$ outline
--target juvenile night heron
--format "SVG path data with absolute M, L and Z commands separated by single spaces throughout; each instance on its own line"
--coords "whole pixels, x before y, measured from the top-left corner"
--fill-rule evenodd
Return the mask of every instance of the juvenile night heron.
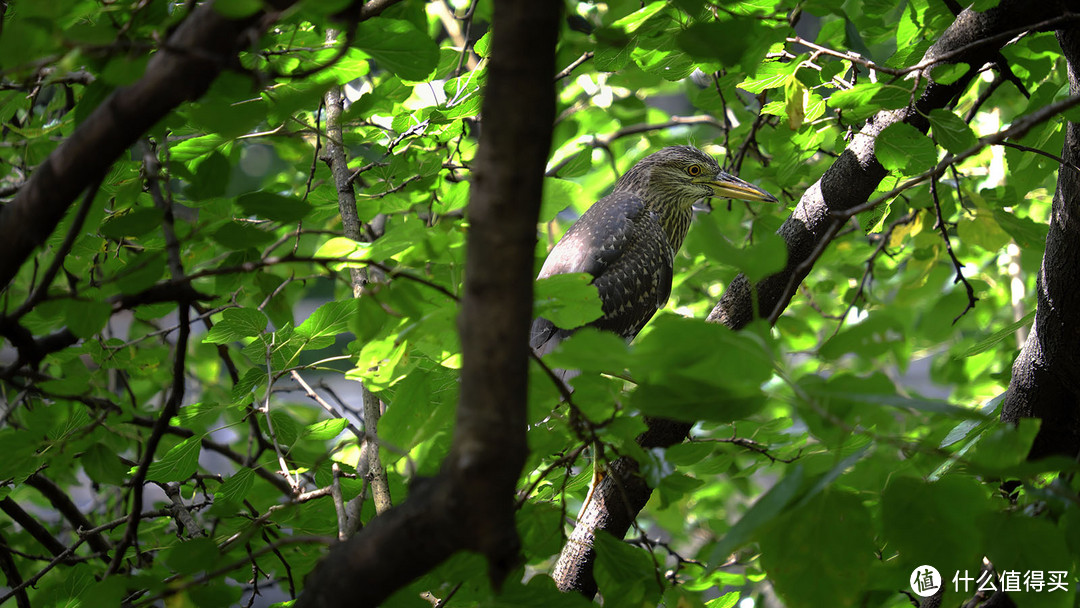
M 617 180 L 613 192 L 593 205 L 575 222 L 549 254 L 538 276 L 544 278 L 563 273 L 590 273 L 601 298 L 603 315 L 589 325 L 632 339 L 667 300 L 671 292 L 674 256 L 681 246 L 691 224 L 693 204 L 702 199 L 714 197 L 754 201 L 777 202 L 775 196 L 723 171 L 713 157 L 692 146 L 676 146 L 662 149 L 641 160 Z M 533 322 L 530 343 L 540 356 L 550 351 L 577 328 L 560 328 L 542 317 Z

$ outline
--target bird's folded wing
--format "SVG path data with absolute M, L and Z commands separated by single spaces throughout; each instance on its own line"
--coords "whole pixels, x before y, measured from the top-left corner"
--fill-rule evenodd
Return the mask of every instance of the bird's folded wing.
M 606 268 L 624 252 L 628 243 L 637 231 L 639 222 L 650 213 L 641 197 L 627 193 L 616 193 L 603 198 L 588 209 L 574 224 L 550 252 L 538 276 L 544 278 L 559 274 L 587 272 L 595 277 L 600 276 Z
M 673 252 L 656 214 L 647 208 L 641 197 L 628 193 L 617 193 L 606 197 L 592 206 L 571 228 L 550 253 L 538 277 L 545 278 L 557 274 L 587 272 L 593 276 L 601 298 L 604 316 L 590 325 L 631 338 L 638 332 L 670 295 Z M 544 318 L 534 321 L 531 341 L 532 347 L 547 353 L 576 328 L 558 328 Z

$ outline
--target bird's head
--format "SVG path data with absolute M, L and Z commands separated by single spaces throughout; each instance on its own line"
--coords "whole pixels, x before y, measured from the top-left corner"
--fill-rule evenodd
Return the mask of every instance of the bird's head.
M 651 204 L 674 204 L 687 208 L 700 199 L 715 197 L 752 201 L 778 202 L 774 196 L 750 183 L 724 172 L 712 156 L 692 146 L 674 146 L 664 148 L 644 158 L 622 176 L 616 184 L 615 191 L 628 190 L 643 196 Z

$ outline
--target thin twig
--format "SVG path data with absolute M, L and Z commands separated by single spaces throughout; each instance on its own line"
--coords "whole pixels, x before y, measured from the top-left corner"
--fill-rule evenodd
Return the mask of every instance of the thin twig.
M 1055 154 L 1036 148 L 1010 142 L 1003 141 L 993 144 L 1037 154 L 1053 160 L 1061 165 L 1070 169 L 1080 174 L 1080 167 L 1073 163 Z
M 947 252 L 954 266 L 956 275 L 953 283 L 963 283 L 967 293 L 968 303 L 964 310 L 952 320 L 954 326 L 969 310 L 973 309 L 978 299 L 971 284 L 964 276 L 962 270 L 963 266 L 957 257 L 952 247 L 945 220 L 942 211 L 937 190 L 937 177 L 931 178 L 930 187 L 931 197 L 933 201 L 936 215 L 936 226 L 940 231 Z
M 186 300 L 178 302 L 179 329 L 176 341 L 172 372 L 172 385 L 164 406 L 152 429 L 137 470 L 130 483 L 129 490 L 132 505 L 125 534 L 114 550 L 112 561 L 105 576 L 117 573 L 123 561 L 127 548 L 136 543 L 143 501 L 143 487 L 157 448 L 170 425 L 171 418 L 177 414 L 185 393 L 186 352 L 190 333 L 190 302 Z M 163 229 L 166 239 L 170 271 L 174 281 L 181 281 L 185 278 L 173 225 L 174 218 L 171 205 L 161 196 L 157 172 L 158 165 L 157 158 L 150 147 L 146 144 L 144 152 L 145 177 L 155 201 L 163 210 Z
M 869 282 L 873 277 L 874 263 L 881 253 L 885 252 L 893 233 L 897 227 L 911 223 L 917 216 L 917 210 L 912 210 L 891 223 L 886 230 L 879 235 L 880 239 L 878 245 L 867 260 L 865 269 L 859 283 L 858 289 L 845 309 L 838 317 L 839 321 L 833 334 L 834 338 L 843 326 L 847 316 L 862 296 Z
M 364 440 L 364 433 L 351 422 L 343 413 L 338 411 L 330 404 L 319 396 L 305 380 L 300 375 L 296 370 L 290 370 L 290 375 L 302 388 L 307 396 L 313 400 L 326 411 L 336 418 L 341 418 L 346 420 L 346 427 L 360 440 Z
M 567 77 L 578 67 L 594 57 L 594 51 L 587 51 L 561 71 L 554 78 L 556 82 Z
M 56 251 L 52 261 L 43 274 L 36 288 L 17 310 L 12 313 L 9 318 L 17 319 L 29 312 L 43 299 L 78 236 L 82 233 L 82 227 L 94 200 L 104 180 L 104 175 L 97 178 L 87 190 L 82 202 L 73 218 L 72 223 L 64 239 Z
M 282 538 L 275 543 L 261 548 L 251 553 L 250 557 L 246 556 L 214 570 L 179 584 L 172 585 L 167 589 L 155 595 L 141 600 L 132 605 L 139 607 L 151 605 L 160 600 L 167 598 L 191 588 L 204 584 L 249 563 L 250 559 L 274 552 L 281 547 L 300 544 L 315 544 L 332 545 L 335 541 L 334 537 L 312 536 L 293 536 Z

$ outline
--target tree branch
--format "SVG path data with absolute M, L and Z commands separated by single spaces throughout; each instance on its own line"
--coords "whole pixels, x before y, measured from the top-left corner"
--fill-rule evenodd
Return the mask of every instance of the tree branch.
M 492 50 L 482 112 L 484 117 L 468 209 L 470 223 L 461 318 L 462 369 L 460 398 L 452 447 L 437 477 L 414 483 L 407 500 L 375 519 L 352 539 L 336 545 L 308 579 L 295 608 L 376 605 L 390 593 L 462 549 L 474 550 L 488 557 L 489 575 L 496 587 L 517 564 L 519 543 L 514 523 L 514 491 L 526 456 L 525 414 L 528 361 L 527 333 L 531 321 L 534 251 L 544 169 L 549 152 L 554 111 L 554 50 L 559 24 L 560 3 L 518 1 L 495 3 Z
M 773 311 L 783 312 L 795 290 L 812 269 L 814 256 L 824 250 L 854 209 L 865 203 L 887 173 L 874 154 L 875 137 L 888 126 L 903 121 L 925 133 L 930 128 L 926 116 L 930 110 L 944 107 L 967 88 L 976 72 L 970 69 L 964 76 L 948 86 L 931 81 L 920 98 L 904 109 L 880 112 L 868 121 L 836 161 L 805 193 L 787 221 L 778 230 L 788 249 L 785 269 L 752 285 L 741 273 L 729 286 L 706 320 L 724 324 L 733 329 L 742 329 L 756 317 L 768 318 Z M 638 473 L 638 464 L 625 458 L 615 461 L 611 473 L 598 484 L 591 503 L 562 552 L 553 575 L 562 590 L 575 590 L 591 598 L 597 589 L 591 573 L 596 554 L 592 547 L 595 529 L 603 529 L 619 537 L 624 536 L 633 520 L 622 515 L 628 503 L 635 514 L 643 508 L 652 492 Z M 945 61 L 980 66 L 991 60 L 1008 38 L 1005 33 L 1037 27 L 1049 20 L 1060 20 L 1067 2 L 1033 4 L 1023 0 L 1006 0 L 982 14 L 966 9 L 925 54 L 921 67 Z M 648 419 L 649 429 L 638 441 L 644 447 L 666 447 L 683 441 L 692 425 L 668 420 Z
M 1080 319 L 1080 290 L 1075 289 L 1080 280 L 1080 175 L 1076 171 L 1059 169 L 1056 192 L 1053 200 L 1045 249 L 1037 284 L 1038 305 L 1034 325 L 1012 367 L 1012 377 L 1002 406 L 1001 421 L 1016 423 L 1022 418 L 1031 417 L 1041 419 L 1042 423 L 1028 457 L 1034 459 L 1053 454 L 1075 457 L 1080 453 Z M 1080 32 L 1075 27 L 1058 31 L 1057 36 L 1067 62 L 1071 96 L 1080 97 Z M 1066 123 L 1062 158 L 1064 167 L 1080 165 L 1080 124 L 1070 121 Z

